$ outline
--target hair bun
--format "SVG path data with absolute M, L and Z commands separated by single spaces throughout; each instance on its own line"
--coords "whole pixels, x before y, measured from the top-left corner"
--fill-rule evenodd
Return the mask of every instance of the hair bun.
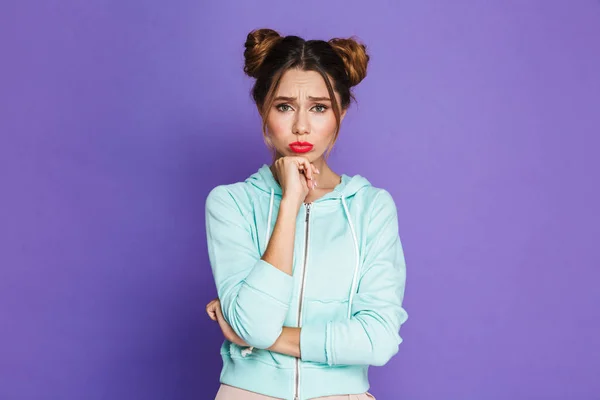
M 251 77 L 256 78 L 258 75 L 259 70 L 265 58 L 275 43 L 277 43 L 282 37 L 279 33 L 274 30 L 266 28 L 254 30 L 247 35 L 244 54 L 245 59 L 244 72 Z
M 340 56 L 344 62 L 351 86 L 356 86 L 366 77 L 367 71 L 367 66 L 370 58 L 366 51 L 366 46 L 353 38 L 333 38 L 328 42 L 332 47 Z

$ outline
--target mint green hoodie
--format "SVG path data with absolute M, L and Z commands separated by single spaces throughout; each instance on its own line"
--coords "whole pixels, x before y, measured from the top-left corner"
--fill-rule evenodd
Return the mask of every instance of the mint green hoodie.
M 373 187 L 365 177 L 342 175 L 342 180 L 333 191 L 311 203 L 302 205 L 297 217 L 292 277 L 261 259 L 274 227 L 282 194 L 281 188 L 275 180 L 268 165 L 263 166 L 244 181 L 215 187 L 206 199 L 206 224 L 209 258 L 224 317 L 238 335 L 252 347 L 244 348 L 225 340 L 221 348 L 223 364 L 220 382 L 247 390 L 282 399 L 307 399 L 327 395 L 363 393 L 369 389 L 368 365 L 383 366 L 397 351 L 402 339 L 399 335 L 400 326 L 407 320 L 408 314 L 402 306 L 406 275 L 404 255 L 398 232 L 397 210 L 393 199 L 386 190 Z M 301 327 L 300 347 L 301 359 L 267 350 L 281 334 L 283 326 Z

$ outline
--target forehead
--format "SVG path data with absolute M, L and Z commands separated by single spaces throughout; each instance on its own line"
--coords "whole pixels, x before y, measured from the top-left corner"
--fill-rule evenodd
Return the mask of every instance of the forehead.
M 315 71 L 304 71 L 296 69 L 290 69 L 284 73 L 280 81 L 277 92 L 278 95 L 294 95 L 294 92 L 303 91 L 312 96 L 327 96 L 328 92 L 326 84 L 321 74 Z

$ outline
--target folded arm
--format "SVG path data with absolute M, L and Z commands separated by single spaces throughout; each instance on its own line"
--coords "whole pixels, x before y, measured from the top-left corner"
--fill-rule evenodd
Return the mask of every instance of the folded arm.
M 208 250 L 211 267 L 222 309 L 224 318 L 238 336 L 251 346 L 265 348 L 272 346 L 282 332 L 282 327 L 290 302 L 293 286 L 293 279 L 291 275 L 291 266 L 283 265 L 275 265 L 261 258 L 258 246 L 253 238 L 252 225 L 244 216 L 232 195 L 225 186 L 218 186 L 209 193 L 206 202 L 206 226 Z M 282 230 L 283 234 L 289 234 L 289 229 L 296 229 L 294 224 L 291 228 L 287 226 Z

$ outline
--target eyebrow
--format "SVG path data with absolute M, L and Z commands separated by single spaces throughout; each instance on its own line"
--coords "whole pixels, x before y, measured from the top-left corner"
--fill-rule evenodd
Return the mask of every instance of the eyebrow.
M 283 101 L 293 102 L 297 100 L 297 98 L 295 97 L 279 96 L 274 99 L 274 101 L 284 100 Z M 309 100 L 314 101 L 331 101 L 329 97 L 317 97 L 309 96 Z

